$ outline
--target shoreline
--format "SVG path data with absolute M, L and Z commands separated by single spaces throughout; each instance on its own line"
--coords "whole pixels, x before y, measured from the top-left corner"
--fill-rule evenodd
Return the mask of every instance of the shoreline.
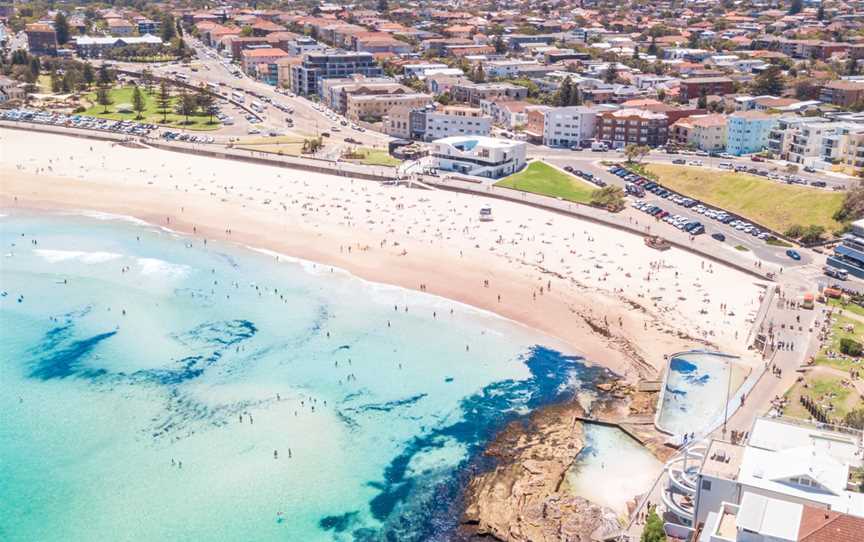
M 660 253 L 645 246 L 641 236 L 517 203 L 498 201 L 476 195 L 385 186 L 374 182 L 321 174 L 289 172 L 281 168 L 190 156 L 165 150 L 136 148 L 55 135 L 0 129 L 0 208 L 81 215 L 101 213 L 188 237 L 190 242 L 216 241 L 269 256 L 337 268 L 360 280 L 426 293 L 504 318 L 555 342 L 563 354 L 580 356 L 585 363 L 614 373 L 611 381 L 629 384 L 655 379 L 665 365 L 664 355 L 696 348 L 709 348 L 746 356 L 746 339 L 765 284 L 742 272 L 676 248 Z M 577 456 L 582 425 L 574 423 L 582 408 L 577 398 L 534 410 L 529 419 L 543 421 L 541 431 L 521 423 L 501 429 L 483 453 L 488 457 L 498 452 L 492 471 L 473 474 L 463 494 L 464 510 L 491 532 L 502 534 L 477 506 L 475 495 L 494 495 L 498 483 L 544 487 L 544 493 L 532 496 L 532 503 L 558 498 L 562 474 Z M 594 522 L 606 523 L 602 510 L 585 498 L 556 501 L 564 519 L 589 510 Z M 494 222 L 478 222 L 475 210 L 491 200 L 495 207 Z M 657 405 L 650 400 L 628 412 L 623 401 L 614 403 L 623 418 Z M 546 466 L 530 472 L 522 465 L 543 453 L 548 452 Z M 518 512 L 519 506 L 507 510 L 503 505 L 485 509 L 501 518 Z M 561 450 L 549 450 L 544 434 L 563 444 Z
M 68 137 L 0 129 L 0 141 L 21 145 L 23 158 L 11 148 L 0 161 L 0 206 L 57 212 L 95 212 L 124 215 L 198 239 L 225 241 L 342 269 L 364 280 L 430 293 L 496 314 L 558 340 L 569 347 L 567 352 L 611 369 L 629 381 L 657 376 L 664 354 L 697 346 L 742 351 L 744 346 L 684 328 L 670 318 L 670 308 L 686 305 L 678 299 L 667 308 L 658 306 L 658 296 L 650 283 L 652 273 L 659 274 L 686 264 L 702 276 L 707 268 L 703 258 L 676 250 L 650 255 L 661 259 L 648 273 L 644 292 L 637 296 L 625 295 L 626 288 L 600 289 L 587 281 L 607 282 L 622 276 L 590 271 L 607 253 L 588 258 L 571 249 L 588 280 L 584 282 L 555 268 L 542 250 L 533 262 L 525 249 L 521 255 L 508 248 L 498 219 L 485 227 L 492 231 L 475 234 L 478 223 L 462 213 L 457 221 L 464 238 L 452 243 L 455 233 L 444 239 L 439 227 L 434 236 L 424 227 L 418 236 L 410 230 L 423 227 L 414 208 L 429 207 L 444 224 L 459 206 L 479 205 L 486 197 L 402 188 L 383 188 L 378 183 L 341 177 L 307 174 L 308 180 L 277 181 L 291 185 L 281 199 L 295 198 L 289 203 L 267 199 L 260 205 L 251 194 L 290 174 L 280 168 L 242 164 L 211 158 L 192 158 L 168 151 L 137 149 Z M 564 222 L 571 228 L 583 228 L 589 244 L 598 233 L 641 243 L 641 237 L 513 203 L 495 202 L 506 214 L 525 221 Z M 232 169 L 231 186 L 205 187 L 206 173 L 195 183 L 182 177 L 195 175 L 191 162 L 214 168 L 209 184 L 219 181 L 216 171 Z M 34 150 L 56 141 L 78 150 L 68 161 L 87 160 L 88 166 L 67 163 L 65 147 L 52 158 Z M 728 275 L 725 286 L 732 290 L 745 279 L 758 292 L 758 281 L 738 271 L 720 267 Z M 371 216 L 373 204 L 382 215 L 393 214 L 394 200 L 400 216 L 387 225 Z M 130 161 L 112 167 L 105 162 L 105 155 L 127 155 Z M 162 172 L 128 166 L 152 166 L 162 161 Z M 517 230 L 518 239 L 509 243 L 518 246 L 525 236 Z M 349 201 L 342 198 L 347 191 L 357 195 Z M 320 179 L 329 186 L 312 185 Z M 632 262 L 644 264 L 642 256 Z

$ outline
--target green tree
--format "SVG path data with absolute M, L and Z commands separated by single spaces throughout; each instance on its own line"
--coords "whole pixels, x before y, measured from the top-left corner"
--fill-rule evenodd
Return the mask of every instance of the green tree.
M 653 35 L 651 41 L 647 50 L 647 53 L 650 55 L 656 56 L 658 52 L 658 49 L 656 43 L 656 37 L 654 36 Z
M 704 87 L 700 90 L 700 94 L 697 103 L 697 108 L 702 109 L 708 109 L 708 96 L 707 91 Z
M 839 348 L 842 353 L 850 356 L 857 357 L 861 356 L 862 352 L 862 344 L 854 339 L 844 337 L 840 339 Z
M 802 11 L 803 7 L 803 0 L 792 0 L 789 9 L 788 13 L 792 15 L 798 14 Z
M 661 519 L 657 514 L 655 510 L 652 509 L 649 513 L 641 536 L 641 542 L 666 542 L 666 537 L 663 528 L 663 523 Z
M 389 4 L 388 0 L 377 0 L 376 9 L 381 13 L 385 13 L 389 11 Z
M 70 33 L 70 28 L 66 17 L 62 12 L 58 12 L 55 16 L 54 21 L 54 27 L 58 44 L 63 45 L 69 41 Z
M 565 106 L 570 105 L 574 88 L 570 77 L 565 77 L 555 96 L 554 103 L 558 106 Z
M 136 119 L 140 120 L 143 116 L 142 114 L 146 107 L 144 96 L 139 87 L 136 85 L 133 87 L 132 100 L 133 109 L 136 113 Z
M 85 63 L 82 72 L 82 78 L 87 88 L 88 88 L 94 83 L 95 79 L 95 74 L 93 70 L 92 65 L 88 63 Z
M 853 410 L 847 413 L 844 417 L 844 424 L 855 429 L 864 430 L 864 408 L 858 408 L 860 409 Z
M 856 59 L 852 57 L 850 57 L 847 62 L 845 67 L 846 75 L 851 76 L 858 75 L 858 63 Z
M 638 162 L 643 158 L 650 152 L 650 148 L 648 146 L 632 144 L 627 144 L 624 149 L 624 153 L 629 163 Z
M 54 93 L 60 93 L 62 90 L 62 79 L 59 74 L 55 71 L 53 71 L 50 76 L 51 84 L 51 91 Z
M 176 112 L 184 117 L 184 123 L 189 125 L 189 116 L 194 114 L 197 108 L 196 96 L 188 92 L 184 89 L 181 89 L 176 105 Z
M 317 137 L 315 138 L 308 138 L 304 140 L 302 148 L 302 152 L 306 154 L 313 154 L 319 151 L 323 146 L 322 137 Z
M 825 12 L 824 7 L 825 6 L 820 3 L 819 7 L 817 11 L 817 19 L 822 22 L 825 18 Z
M 98 104 L 103 106 L 103 113 L 108 113 L 108 107 L 112 102 L 110 95 L 110 87 L 106 86 L 100 85 L 97 89 L 96 95 Z
M 476 83 L 480 83 L 485 82 L 486 78 L 482 63 L 479 63 L 474 71 L 473 81 Z
M 170 110 L 171 100 L 170 87 L 164 80 L 160 84 L 158 94 L 156 98 L 157 109 L 163 116 L 163 123 L 167 122 L 167 115 Z
M 590 204 L 605 209 L 611 212 L 619 212 L 625 208 L 625 199 L 623 190 L 617 186 L 610 185 L 596 190 L 591 194 Z
M 29 65 L 30 72 L 33 76 L 35 80 L 40 75 L 41 69 L 41 64 L 38 57 L 34 56 L 30 58 Z
M 603 78 L 604 82 L 611 84 L 616 82 L 617 78 L 617 71 L 616 62 L 612 61 L 608 63 L 607 68 L 604 73 Z
M 173 18 L 170 14 L 165 14 L 161 21 L 161 38 L 164 43 L 169 43 L 175 38 L 176 34 L 175 26 Z
M 780 67 L 772 65 L 758 75 L 753 83 L 752 88 L 753 93 L 757 95 L 768 95 L 779 96 L 782 94 L 785 84 L 783 76 Z
M 113 77 L 106 64 L 103 63 L 100 67 L 97 80 L 97 85 L 102 86 L 111 86 L 113 79 Z
M 152 71 L 148 68 L 144 68 L 141 73 L 141 79 L 145 90 L 148 94 L 152 94 L 154 81 Z
M 507 46 L 502 37 L 499 33 L 495 38 L 493 42 L 494 47 L 497 54 L 504 54 L 507 50 Z
M 241 32 L 240 36 L 243 37 L 251 37 L 253 34 L 253 30 L 251 26 L 247 25 L 241 28 Z
M 218 110 L 213 95 L 206 91 L 203 85 L 199 89 L 197 96 L 196 95 L 197 106 L 203 114 L 208 116 L 211 124 L 213 123 L 213 118 Z

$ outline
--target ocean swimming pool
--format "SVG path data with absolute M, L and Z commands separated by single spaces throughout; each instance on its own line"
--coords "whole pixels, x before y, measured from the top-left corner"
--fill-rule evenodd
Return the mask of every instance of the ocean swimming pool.
M 544 337 L 496 316 L 429 295 L 365 282 L 338 270 L 214 242 L 210 243 L 111 218 L 15 214 L 0 219 L 3 250 L 0 272 L 0 374 L 0 528 L 0 539 L 12 541 L 143 540 L 410 540 L 446 539 L 458 518 L 458 498 L 470 467 L 483 463 L 479 451 L 498 428 L 517 414 L 566 398 L 609 374 L 547 347 Z
M 749 371 L 738 362 L 736 357 L 713 352 L 699 351 L 691 351 L 673 355 L 669 361 L 661 403 L 656 422 L 659 429 L 674 435 L 694 433 L 698 436 L 715 428 L 718 422 L 723 419 L 727 398 L 734 399 Z M 734 413 L 730 408 L 728 415 Z

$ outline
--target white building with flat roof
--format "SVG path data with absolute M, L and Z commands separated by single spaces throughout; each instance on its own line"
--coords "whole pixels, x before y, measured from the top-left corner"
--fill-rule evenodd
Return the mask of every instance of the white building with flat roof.
M 432 154 L 433 166 L 440 170 L 460 173 L 465 175 L 497 179 L 519 171 L 526 164 L 526 143 L 517 141 L 480 136 L 453 136 L 432 141 Z
M 745 441 L 732 442 L 717 438 L 694 445 L 671 460 L 666 467 L 667 481 L 661 499 L 668 511 L 683 523 L 695 527 L 706 525 L 711 515 L 718 516 L 726 505 L 744 506 L 746 495 L 749 500 L 768 503 L 768 499 L 808 506 L 857 517 L 864 518 L 864 447 L 861 431 L 789 418 L 763 418 L 756 419 Z M 790 507 L 784 504 L 771 504 L 775 507 Z

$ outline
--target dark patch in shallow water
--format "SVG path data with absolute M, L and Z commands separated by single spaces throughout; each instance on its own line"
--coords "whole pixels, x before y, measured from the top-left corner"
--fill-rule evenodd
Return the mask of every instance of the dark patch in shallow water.
M 385 469 L 382 480 L 369 481 L 368 486 L 380 491 L 369 503 L 371 514 L 384 525 L 381 529 L 355 529 L 352 533 L 356 541 L 412 541 L 449 540 L 458 525 L 462 504 L 460 500 L 462 490 L 473 474 L 492 467 L 492 460 L 482 455 L 484 447 L 508 422 L 526 417 L 519 413 L 571 399 L 579 389 L 593 388 L 596 383 L 614 376 L 608 369 L 585 365 L 580 358 L 568 356 L 540 346 L 534 346 L 524 360 L 532 375 L 524 381 L 506 380 L 489 384 L 477 393 L 462 400 L 460 405 L 463 418 L 457 422 L 434 428 L 410 440 Z M 444 468 L 415 473 L 408 469 L 414 459 L 451 443 L 455 440 L 467 449 L 467 457 L 454 469 Z M 571 385 L 574 376 L 579 382 L 578 386 Z
M 352 511 L 336 516 L 326 516 L 319 521 L 319 525 L 323 530 L 332 531 L 339 533 L 343 532 L 356 523 L 359 513 L 356 511 Z
M 68 338 L 70 323 L 52 330 L 47 333 L 48 348 L 43 347 L 33 353 L 38 358 L 28 376 L 45 381 L 57 378 L 80 377 L 92 379 L 108 373 L 103 369 L 85 368 L 84 363 L 98 345 L 116 334 L 116 330 L 95 335 L 81 340 L 73 341 L 64 348 L 59 347 L 64 339 L 58 337 L 62 335 Z

